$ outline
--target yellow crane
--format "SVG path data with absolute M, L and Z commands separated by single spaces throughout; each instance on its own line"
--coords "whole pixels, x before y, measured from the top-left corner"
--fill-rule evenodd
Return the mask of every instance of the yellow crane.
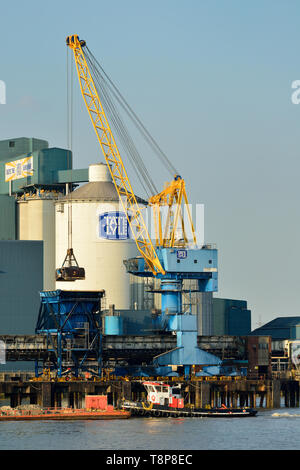
M 132 187 L 100 98 L 84 51 L 86 44 L 85 40 L 80 40 L 78 35 L 67 36 L 66 44 L 73 52 L 81 91 L 91 120 L 111 175 L 138 249 L 154 276 L 158 274 L 164 275 L 165 271 L 150 237 L 143 217 L 142 210 L 138 202 Z M 196 246 L 196 237 L 188 202 L 184 180 L 176 174 L 173 181 L 161 192 L 150 197 L 149 203 L 153 208 L 156 236 L 156 246 L 171 248 L 176 245 L 176 232 L 180 219 L 183 238 L 181 245 L 187 245 L 188 241 L 181 206 L 182 202 L 185 203 L 193 241 Z M 163 226 L 161 207 L 168 207 L 166 226 Z M 174 213 L 174 205 L 176 208 Z
M 160 281 L 160 287 L 152 292 L 161 293 L 161 310 L 153 321 L 153 328 L 158 331 L 176 331 L 177 347 L 166 353 L 161 354 L 153 359 L 153 365 L 163 366 L 176 365 L 183 366 L 187 377 L 193 365 L 220 365 L 220 359 L 199 349 L 197 345 L 197 316 L 183 308 L 182 296 L 185 291 L 183 284 L 184 280 L 193 280 L 196 285 L 192 292 L 212 292 L 217 290 L 218 275 L 217 270 L 217 250 L 208 246 L 196 247 L 197 241 L 188 202 L 184 181 L 164 155 L 166 166 L 175 171 L 172 175 L 173 179 L 161 192 L 157 192 L 156 187 L 135 151 L 132 153 L 132 144 L 121 122 L 116 116 L 114 107 L 108 98 L 107 91 L 103 83 L 103 78 L 96 66 L 100 64 L 94 59 L 84 41 L 79 39 L 78 35 L 71 35 L 66 38 L 67 45 L 73 52 L 82 95 L 120 200 L 136 243 L 140 256 L 124 261 L 128 272 L 137 276 L 146 277 L 156 276 Z M 148 232 L 140 206 L 134 192 L 105 112 L 104 107 L 118 135 L 128 152 L 128 156 L 137 165 L 136 169 L 144 177 L 147 186 L 156 190 L 150 194 L 149 205 L 153 208 L 156 233 L 156 246 L 154 246 Z M 181 204 L 184 202 L 192 236 L 193 247 L 189 245 Z M 162 212 L 167 212 L 166 222 L 164 220 Z M 146 132 L 149 142 L 154 143 Z M 97 88 L 101 91 L 101 101 Z M 177 235 L 180 229 L 182 236 Z M 187 290 L 191 294 L 192 288 Z M 121 98 L 117 93 L 116 98 Z M 181 223 L 181 229 L 177 226 Z

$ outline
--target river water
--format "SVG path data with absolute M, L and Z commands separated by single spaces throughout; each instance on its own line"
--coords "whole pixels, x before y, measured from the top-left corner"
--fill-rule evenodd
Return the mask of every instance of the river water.
M 243 418 L 133 418 L 126 420 L 81 421 L 66 421 L 0 422 L 0 450 L 134 450 L 300 450 L 300 409 L 281 408 L 277 410 L 259 410 L 257 417 Z

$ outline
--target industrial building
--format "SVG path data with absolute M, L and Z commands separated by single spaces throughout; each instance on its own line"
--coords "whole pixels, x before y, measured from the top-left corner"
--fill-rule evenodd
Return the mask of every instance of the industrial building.
M 247 307 L 247 301 L 229 299 L 213 298 L 212 312 L 212 335 L 222 335 L 245 336 L 251 334 L 251 312 Z
M 44 250 L 43 255 L 43 289 L 55 289 L 55 278 L 53 274 L 55 270 L 55 222 L 54 201 L 65 194 L 66 186 L 82 181 L 87 178 L 87 172 L 79 170 L 72 171 L 72 155 L 70 151 L 58 148 L 49 148 L 47 141 L 33 138 L 17 138 L 1 141 L 0 145 L 0 196 L 1 219 L 6 221 L 0 225 L 0 240 L 38 240 L 43 241 Z
M 0 335 L 30 335 L 34 334 L 37 315 L 39 307 L 39 293 L 43 288 L 43 241 L 4 240 L 0 240 Z M 4 365 L 0 364 L 0 370 L 4 370 L 8 369 L 13 370 L 32 370 L 32 363 L 28 362 L 15 363 L 14 362 Z M 2 225 L 3 219 L 0 220 Z
M 275 376 L 285 376 L 291 374 L 299 374 L 300 356 L 300 317 L 295 317 L 279 317 L 252 331 L 250 335 L 255 335 L 256 337 L 269 336 L 271 343 L 271 353 L 272 371 Z
M 105 292 L 101 297 L 102 325 L 104 334 L 138 335 L 148 337 L 161 331 L 156 314 L 162 309 L 159 280 L 140 277 L 126 272 L 123 261 L 135 257 L 137 252 L 136 245 L 131 236 L 125 215 L 120 208 L 119 197 L 106 164 L 92 164 L 88 169 L 74 170 L 72 166 L 72 153 L 67 149 L 49 148 L 48 141 L 32 138 L 16 138 L 0 142 L 0 199 L 1 208 L 0 259 L 2 276 L 0 308 L 0 331 L 2 335 L 15 334 L 32 334 L 36 331 L 41 301 L 40 292 L 78 291 L 83 292 Z M 245 301 L 213 298 L 212 292 L 198 292 L 196 281 L 183 279 L 183 310 L 192 313 L 195 319 L 195 335 L 247 335 L 250 330 L 251 314 Z M 85 265 L 86 279 L 62 283 L 55 280 L 55 268 L 61 265 L 68 247 L 68 233 L 70 210 L 72 214 L 72 245 L 79 263 Z M 8 364 L 0 368 L 29 367 L 29 363 Z M 9 286 L 13 286 L 18 295 L 14 297 Z M 23 275 L 30 264 L 30 276 Z M 139 203 L 146 206 L 147 202 L 138 197 Z
M 251 333 L 251 313 L 245 300 L 213 298 L 218 289 L 218 250 L 213 244 L 198 243 L 184 180 L 137 117 L 86 46 L 86 42 L 75 35 L 67 37 L 66 45 L 74 52 L 80 88 L 105 161 L 91 164 L 87 169 L 73 169 L 72 152 L 68 149 L 50 148 L 47 141 L 34 138 L 15 138 L 0 142 L 0 342 L 2 363 L 4 354 L 8 364 L 0 366 L 6 373 L 12 361 L 35 370 L 27 377 L 2 373 L 1 392 L 10 397 L 12 404 L 21 404 L 22 396 L 46 406 L 61 406 L 65 399 L 69 405 L 79 407 L 87 392 L 110 394 L 114 407 L 121 398 L 138 398 L 141 378 L 147 377 L 179 382 L 188 393 L 189 406 L 201 402 L 202 406 L 236 406 L 237 401 L 255 406 L 257 392 L 261 402 L 266 398 L 267 406 L 280 400 L 280 384 L 272 382 L 272 371 L 280 369 L 291 359 L 296 369 L 300 360 L 300 347 L 296 342 L 300 334 L 299 318 L 277 319 Z M 112 97 L 116 99 L 167 169 L 171 182 L 166 182 L 161 193 L 156 187 L 115 107 Z M 134 193 L 118 146 L 122 146 L 147 194 L 147 201 Z M 152 212 L 155 235 L 150 235 L 143 216 L 147 208 Z M 116 143 L 106 112 L 120 141 Z M 274 362 L 274 347 L 280 359 Z

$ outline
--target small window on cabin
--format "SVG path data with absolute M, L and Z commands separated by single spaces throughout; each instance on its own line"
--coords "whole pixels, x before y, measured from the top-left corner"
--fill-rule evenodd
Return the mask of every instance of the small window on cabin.
M 162 387 L 161 386 L 157 386 L 155 387 L 157 392 L 161 392 Z
M 168 387 L 164 386 L 162 388 L 163 393 L 168 393 Z
M 155 388 L 153 386 L 149 386 L 151 392 L 155 392 Z
M 212 264 L 212 260 L 209 260 L 209 264 Z
M 15 141 L 9 141 L 9 147 L 11 148 L 15 147 Z

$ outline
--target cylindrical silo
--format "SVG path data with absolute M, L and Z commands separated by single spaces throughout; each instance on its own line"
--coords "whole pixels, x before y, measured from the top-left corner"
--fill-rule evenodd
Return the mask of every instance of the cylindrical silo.
M 36 192 L 18 198 L 17 212 L 18 240 L 43 240 L 44 244 L 43 251 L 43 290 L 54 290 L 55 286 L 55 215 L 54 204 L 60 194 L 55 191 L 41 189 Z
M 106 294 L 105 302 L 107 309 L 110 304 L 114 304 L 117 309 L 130 309 L 130 277 L 125 268 L 123 260 L 136 256 L 137 250 L 134 239 L 130 238 L 130 232 L 126 216 L 119 202 L 119 197 L 111 178 L 109 170 L 106 164 L 100 163 L 89 166 L 89 183 L 80 187 L 58 202 L 56 206 L 56 267 L 61 266 L 66 254 L 68 246 L 68 205 L 71 204 L 72 220 L 72 247 L 79 266 L 85 268 L 85 280 L 79 280 L 72 282 L 56 282 L 56 288 L 62 288 L 66 290 L 105 290 Z

